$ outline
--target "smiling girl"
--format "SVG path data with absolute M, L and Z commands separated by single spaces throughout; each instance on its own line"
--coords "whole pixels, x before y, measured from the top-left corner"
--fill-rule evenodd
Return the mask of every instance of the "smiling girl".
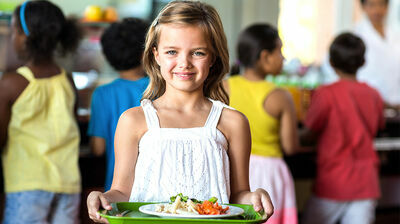
M 249 186 L 249 161 L 251 142 L 249 125 L 245 116 L 227 106 L 228 97 L 222 86 L 222 79 L 229 69 L 227 44 L 221 21 L 215 9 L 204 3 L 189 1 L 175 1 L 169 3 L 152 23 L 147 35 L 144 56 L 144 66 L 150 78 L 150 84 L 144 95 L 141 106 L 129 109 L 120 117 L 115 136 L 115 169 L 113 183 L 110 191 L 103 193 L 96 191 L 90 193 L 87 200 L 89 216 L 96 222 L 108 222 L 97 214 L 100 206 L 109 210 L 111 202 L 126 201 L 139 202 L 167 202 L 171 196 L 180 192 L 203 201 L 215 195 L 221 203 L 234 203 L 253 204 L 256 211 L 264 210 L 269 217 L 273 213 L 273 208 L 268 193 L 260 188 L 250 193 Z

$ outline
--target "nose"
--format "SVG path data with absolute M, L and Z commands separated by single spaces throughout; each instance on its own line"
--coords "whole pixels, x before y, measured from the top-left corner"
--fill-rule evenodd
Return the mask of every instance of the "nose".
M 191 60 L 190 61 L 190 56 L 189 56 L 185 54 L 181 54 L 179 58 L 178 59 L 178 64 L 179 68 L 185 69 L 190 68 L 192 67 Z

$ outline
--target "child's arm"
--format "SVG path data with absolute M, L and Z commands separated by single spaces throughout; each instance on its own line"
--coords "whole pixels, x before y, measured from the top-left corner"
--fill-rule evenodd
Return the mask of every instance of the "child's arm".
M 111 189 L 104 193 L 96 191 L 90 193 L 87 200 L 88 210 L 90 218 L 97 222 L 107 222 L 104 218 L 100 217 L 98 213 L 100 206 L 108 210 L 111 210 L 110 202 L 128 201 L 130 196 L 132 187 L 134 180 L 135 167 L 138 154 L 138 144 L 141 137 L 147 129 L 147 127 L 143 111 L 141 107 L 135 107 L 124 112 L 119 119 L 115 135 L 115 164 L 113 181 Z
M 291 94 L 287 91 L 283 89 L 278 88 L 269 94 L 264 102 L 264 108 L 266 112 L 273 116 L 277 118 L 280 122 L 279 132 L 281 145 L 283 150 L 287 155 L 291 155 L 295 153 L 298 149 L 299 145 L 299 141 L 297 129 L 297 121 L 296 112 L 293 100 Z
M 299 131 L 299 135 L 300 143 L 299 152 L 310 152 L 315 151 L 315 147 L 317 143 L 317 136 L 313 131 L 306 127 L 305 127 L 300 130 Z
M 250 192 L 249 181 L 249 162 L 251 146 L 251 137 L 249 124 L 246 117 L 239 112 L 228 109 L 224 109 L 221 118 L 218 129 L 222 131 L 228 140 L 229 147 L 228 152 L 230 163 L 230 177 L 231 195 L 230 202 L 235 203 L 252 204 L 257 212 L 263 209 L 268 216 L 271 216 L 273 212 L 273 207 L 268 193 L 262 189 L 258 189 L 254 192 Z
M 15 72 L 10 72 L 2 75 L 0 82 L 0 141 L 0 151 L 6 144 L 8 133 L 8 128 L 11 117 L 11 107 L 21 94 L 29 83 L 24 77 Z
M 106 147 L 106 142 L 104 138 L 98 137 L 96 136 L 92 136 L 90 139 L 90 148 L 92 153 L 96 156 L 101 156 L 105 153 Z
M 8 91 L 8 87 L 9 85 L 4 80 L 0 80 L 0 89 L 2 89 L 2 91 L 0 91 L 0 150 L 5 146 L 7 139 L 7 137 L 8 127 L 11 115 L 10 95 L 10 91 Z

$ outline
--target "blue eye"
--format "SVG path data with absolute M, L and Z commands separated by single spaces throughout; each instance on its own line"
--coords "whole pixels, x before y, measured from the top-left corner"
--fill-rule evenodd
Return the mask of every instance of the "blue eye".
M 195 51 L 193 54 L 193 55 L 198 56 L 205 56 L 205 53 L 199 51 Z
M 173 55 L 175 55 L 177 52 L 174 50 L 170 50 L 166 52 L 166 54 Z

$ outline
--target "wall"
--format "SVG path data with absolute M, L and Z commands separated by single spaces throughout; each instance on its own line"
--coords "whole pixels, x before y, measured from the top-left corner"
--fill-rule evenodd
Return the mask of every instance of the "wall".
M 279 0 L 201 0 L 213 6 L 214 6 L 219 13 L 224 26 L 224 28 L 227 38 L 230 56 L 230 61 L 233 62 L 236 60 L 236 55 L 235 48 L 238 36 L 241 30 L 247 26 L 254 23 L 259 22 L 266 22 L 271 24 L 277 26 L 279 11 Z

